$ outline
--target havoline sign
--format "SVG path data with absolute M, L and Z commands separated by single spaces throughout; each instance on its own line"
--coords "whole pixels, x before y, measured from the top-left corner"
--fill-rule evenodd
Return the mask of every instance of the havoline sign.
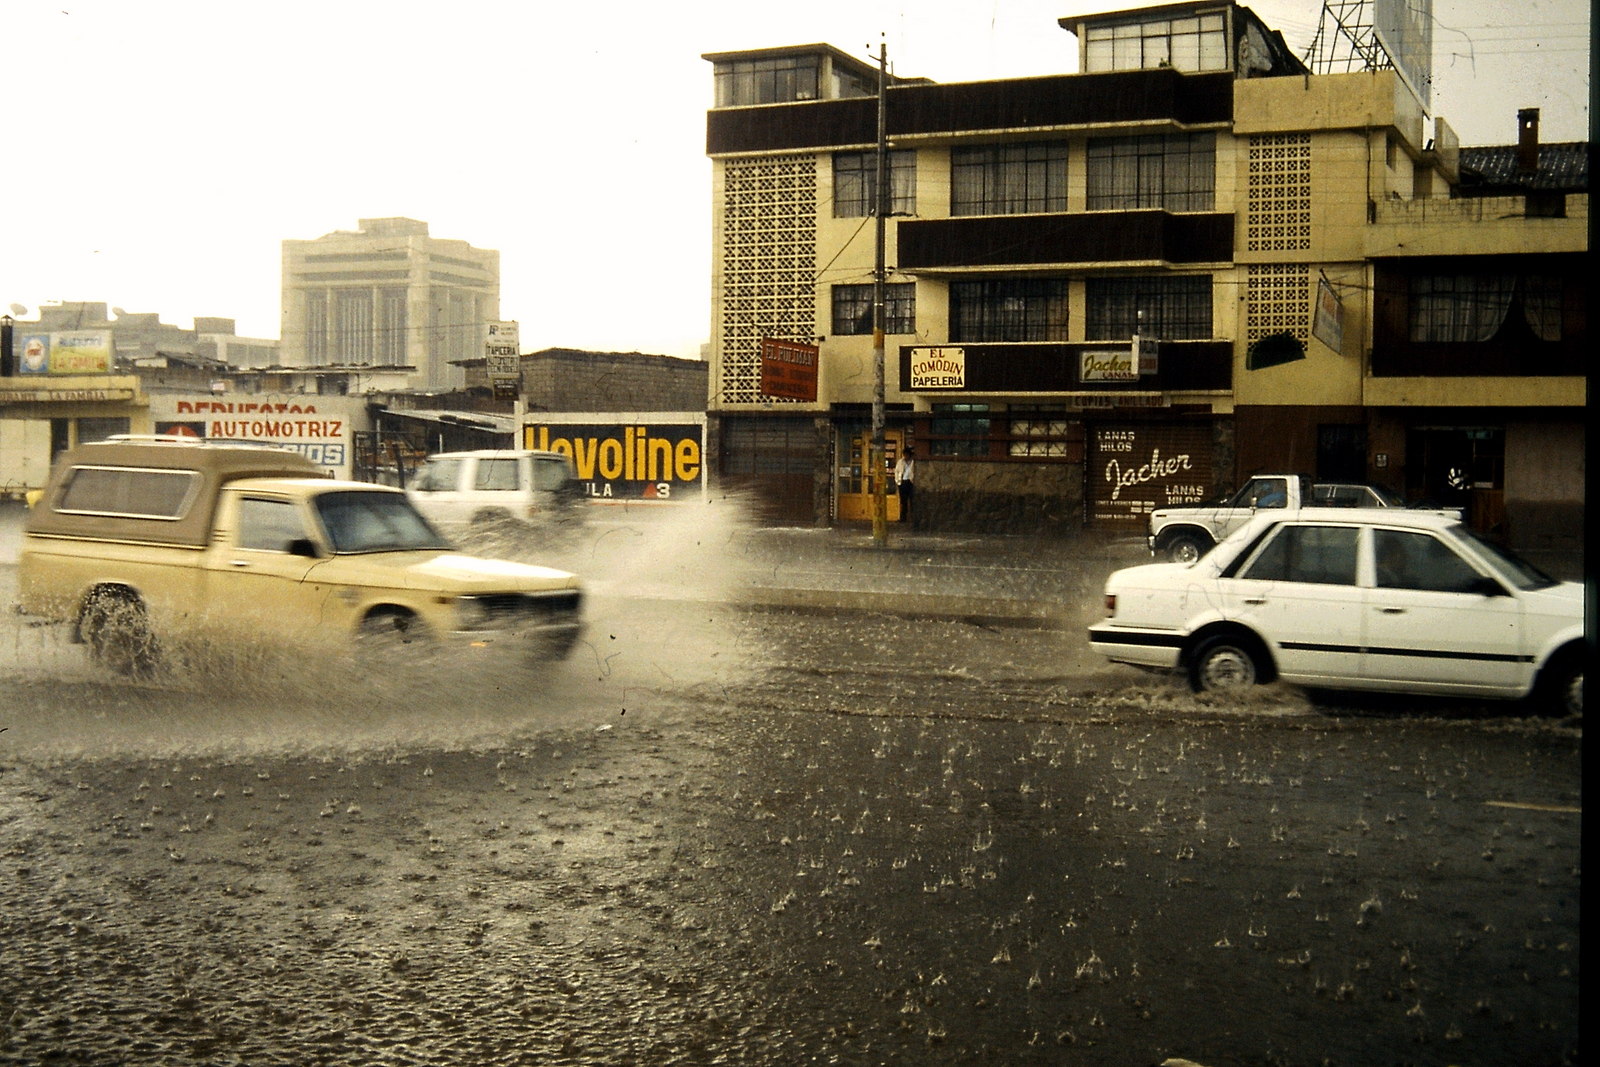
M 704 495 L 704 415 L 699 413 L 647 412 L 622 414 L 541 415 L 521 427 L 524 448 L 559 452 L 571 458 L 586 495 L 599 500 L 638 500 L 655 501 L 698 500 Z

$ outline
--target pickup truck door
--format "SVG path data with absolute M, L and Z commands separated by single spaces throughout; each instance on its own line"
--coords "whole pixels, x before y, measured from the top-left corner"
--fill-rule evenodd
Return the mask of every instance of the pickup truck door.
M 1257 477 L 1249 480 L 1241 490 L 1203 517 L 1216 541 L 1220 541 L 1252 518 L 1259 509 L 1289 507 L 1289 486 L 1287 477 Z
M 290 551 L 295 542 L 306 544 L 311 535 L 297 501 L 268 495 L 242 494 L 225 496 L 219 511 L 218 524 L 208 563 L 207 607 L 214 618 L 227 619 L 227 629 L 241 631 L 237 636 L 247 640 L 262 634 L 291 641 L 315 633 L 329 588 L 305 579 L 321 559 Z

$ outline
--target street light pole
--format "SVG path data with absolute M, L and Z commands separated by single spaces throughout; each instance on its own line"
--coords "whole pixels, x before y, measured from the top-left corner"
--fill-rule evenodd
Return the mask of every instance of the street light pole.
M 875 256 L 873 301 L 874 385 L 869 461 L 872 473 L 873 539 L 876 547 L 885 547 L 887 540 L 885 405 L 885 332 L 886 220 L 891 203 L 888 186 L 886 111 L 887 68 L 885 43 L 880 40 L 874 209 L 875 221 Z

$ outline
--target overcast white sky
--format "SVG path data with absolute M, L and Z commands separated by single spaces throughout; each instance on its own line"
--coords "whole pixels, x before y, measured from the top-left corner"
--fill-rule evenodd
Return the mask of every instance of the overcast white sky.
M 555 346 L 696 356 L 709 335 L 709 165 L 702 152 L 713 78 L 703 53 L 822 41 L 871 60 L 882 38 L 897 74 L 950 82 L 1076 71 L 1076 39 L 1055 24 L 1062 15 L 1145 5 L 1143 0 L 819 0 L 793 5 L 711 0 L 679 5 L 634 0 L 548 5 L 501 0 L 6 0 L 0 20 L 9 55 L 0 306 L 94 300 L 188 328 L 195 316 L 233 317 L 244 336 L 278 337 L 281 242 L 356 227 L 359 219 L 401 215 L 429 222 L 431 233 L 502 253 L 501 315 L 520 321 L 524 350 Z M 1435 0 L 1435 108 L 1469 145 L 1514 142 L 1516 109 L 1540 106 L 1544 141 L 1588 140 L 1589 4 L 1584 0 Z M 1317 28 L 1320 0 L 1258 0 L 1248 5 L 1303 55 Z

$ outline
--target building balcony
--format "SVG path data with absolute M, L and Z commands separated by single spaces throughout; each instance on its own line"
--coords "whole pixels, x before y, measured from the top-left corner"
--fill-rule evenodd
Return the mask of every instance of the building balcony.
M 1578 338 L 1549 342 L 1508 331 L 1487 342 L 1431 343 L 1377 341 L 1373 346 L 1369 373 L 1375 378 L 1509 378 L 1564 377 L 1579 378 L 1585 374 L 1588 362 L 1586 339 Z
M 1173 214 L 1162 210 L 1036 215 L 1014 215 L 902 221 L 897 228 L 897 270 L 909 273 L 1049 267 L 1086 268 L 1108 265 L 1178 265 L 1232 262 L 1234 243 L 1234 216 L 1230 213 Z
M 885 110 L 887 134 L 896 147 L 915 147 L 917 143 L 948 143 L 988 134 L 1020 135 L 1030 132 L 1081 129 L 1112 133 L 1117 125 L 1137 127 L 1126 132 L 1157 132 L 1162 128 L 1219 127 L 1232 121 L 1235 80 L 1231 73 L 1185 74 L 1169 69 L 1063 75 L 984 82 L 900 85 L 889 88 Z M 868 97 L 720 108 L 707 114 L 707 152 L 708 156 L 868 147 L 876 143 L 878 100 Z
M 1228 340 L 1160 342 L 1155 368 L 1141 373 L 1129 341 L 953 344 L 936 346 L 900 346 L 898 362 L 899 388 L 903 393 L 957 398 L 965 394 L 1094 394 L 1110 399 L 1134 394 L 1231 391 L 1234 344 Z M 926 373 L 931 358 L 936 365 Z

